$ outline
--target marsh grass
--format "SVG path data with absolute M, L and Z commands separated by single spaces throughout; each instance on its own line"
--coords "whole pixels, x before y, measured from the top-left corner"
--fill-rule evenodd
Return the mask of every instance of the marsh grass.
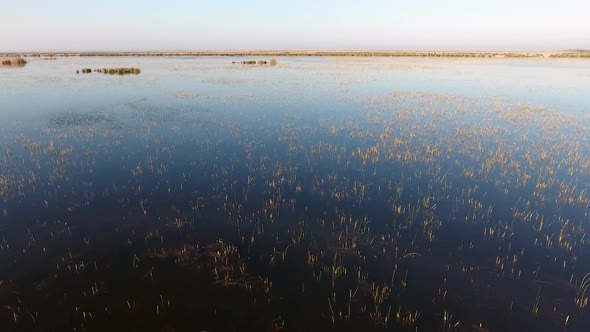
M 141 73 L 141 72 L 140 68 L 136 68 L 133 67 L 129 68 L 109 68 L 97 69 L 96 72 L 113 75 L 126 75 L 131 74 L 136 75 Z
M 28 62 L 25 60 L 21 57 L 0 57 L 0 67 L 23 67 Z
M 81 71 L 82 73 L 86 74 L 94 72 L 113 75 L 136 75 L 141 73 L 141 69 L 139 68 L 132 67 L 126 68 L 128 67 L 124 67 L 120 68 L 104 68 L 96 69 L 92 70 L 91 68 L 83 68 Z M 76 73 L 80 73 L 80 69 L 76 71 Z
M 263 60 L 245 60 L 237 63 L 247 65 L 257 65 L 255 64 L 262 65 L 267 65 L 270 61 L 270 65 L 276 65 L 276 60 L 274 59 L 269 60 L 271 61 Z M 234 64 L 236 63 L 235 61 L 231 63 Z

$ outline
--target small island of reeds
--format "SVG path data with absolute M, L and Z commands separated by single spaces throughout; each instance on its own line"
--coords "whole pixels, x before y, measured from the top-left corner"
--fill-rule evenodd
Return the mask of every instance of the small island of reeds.
M 271 59 L 270 61 L 264 60 L 257 60 L 259 61 L 253 60 L 248 60 L 236 62 L 231 62 L 234 64 L 239 63 L 237 64 L 254 65 L 258 64 L 261 65 L 266 65 L 270 63 L 270 65 L 276 65 L 277 63 L 276 59 Z
M 96 69 L 92 70 L 91 68 L 84 68 L 80 70 L 76 70 L 76 73 L 81 73 L 86 74 L 94 72 L 106 74 L 117 75 L 127 75 L 131 74 L 136 75 L 141 73 L 141 69 L 139 68 L 129 67 L 131 68 L 106 68 Z
M 14 57 L 0 57 L 0 67 L 22 67 L 28 62 L 21 57 L 18 56 Z

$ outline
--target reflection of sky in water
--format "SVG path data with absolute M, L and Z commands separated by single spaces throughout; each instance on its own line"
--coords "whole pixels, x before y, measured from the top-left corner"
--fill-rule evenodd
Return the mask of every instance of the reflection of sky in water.
M 252 67 L 230 63 L 242 58 L 86 58 L 82 57 L 44 61 L 32 59 L 25 68 L 1 72 L 0 78 L 3 124 L 8 120 L 31 120 L 42 114 L 61 112 L 84 112 L 109 109 L 138 97 L 145 97 L 150 102 L 168 103 L 173 99 L 170 93 L 182 91 L 199 95 L 195 100 L 201 105 L 231 97 L 256 98 L 281 104 L 289 101 L 299 103 L 314 100 L 318 101 L 340 97 L 353 98 L 366 95 L 381 95 L 397 91 L 417 91 L 477 97 L 500 96 L 510 98 L 512 102 L 546 106 L 560 112 L 584 116 L 590 102 L 590 77 L 582 73 L 590 73 L 590 65 L 585 61 L 531 60 L 476 60 L 385 58 L 346 59 L 336 58 L 280 58 L 278 67 Z M 142 73 L 136 76 L 113 76 L 95 73 L 89 74 L 75 74 L 75 70 L 84 68 L 121 67 L 126 66 L 141 67 Z

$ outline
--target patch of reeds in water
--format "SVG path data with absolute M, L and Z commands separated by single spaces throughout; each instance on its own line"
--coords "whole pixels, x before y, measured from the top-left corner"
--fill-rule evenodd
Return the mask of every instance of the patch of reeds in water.
M 2 67 L 22 67 L 28 62 L 21 57 L 0 57 L 0 63 Z
M 238 63 L 236 64 L 254 65 L 258 64 L 259 65 L 266 65 L 270 63 L 270 65 L 274 65 L 273 66 L 277 64 L 276 59 L 271 59 L 270 61 L 264 60 L 257 60 L 259 61 L 253 60 L 248 60 L 237 62 L 231 62 L 234 64 Z
M 76 73 L 81 73 L 79 72 L 86 74 L 90 73 L 95 72 L 106 74 L 117 75 L 127 75 L 131 74 L 136 75 L 141 73 L 141 69 L 139 68 L 129 67 L 131 68 L 105 68 L 97 69 L 93 70 L 89 68 L 84 68 L 80 70 L 77 70 Z

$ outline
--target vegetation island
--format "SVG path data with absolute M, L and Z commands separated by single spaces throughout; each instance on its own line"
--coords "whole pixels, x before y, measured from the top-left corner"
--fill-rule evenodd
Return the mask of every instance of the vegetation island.
M 22 57 L 18 56 L 14 56 L 12 57 L 0 57 L 0 67 L 22 67 L 27 63 Z

